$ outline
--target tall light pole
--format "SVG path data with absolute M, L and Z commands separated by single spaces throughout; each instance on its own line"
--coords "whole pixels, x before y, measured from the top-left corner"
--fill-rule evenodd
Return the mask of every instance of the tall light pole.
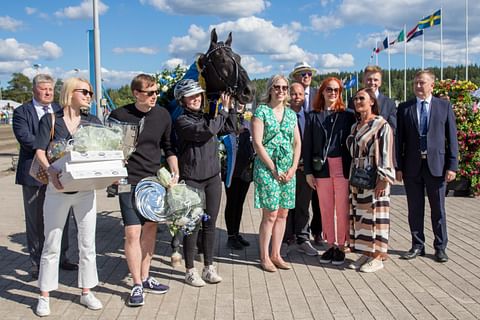
M 103 95 L 102 92 L 101 71 L 100 54 L 100 38 L 99 23 L 98 4 L 98 0 L 93 0 L 93 17 L 94 31 L 93 29 L 94 35 L 94 52 L 95 86 L 95 92 L 96 108 L 97 112 L 96 116 L 103 122 L 103 112 L 101 104 L 101 100 Z

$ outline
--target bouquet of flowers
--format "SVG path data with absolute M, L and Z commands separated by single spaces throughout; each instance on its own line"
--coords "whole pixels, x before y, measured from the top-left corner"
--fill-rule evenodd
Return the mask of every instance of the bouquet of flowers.
M 155 74 L 160 92 L 160 95 L 158 103 L 161 105 L 165 106 L 169 105 L 170 102 L 174 100 L 174 93 L 173 95 L 174 85 L 186 74 L 186 68 L 179 65 L 177 65 L 173 70 L 169 69 L 165 69 L 159 73 Z
M 434 89 L 434 95 L 449 99 L 452 105 L 456 120 L 460 159 L 459 160 L 459 169 L 457 173 L 457 179 L 463 177 L 470 181 L 471 192 L 476 195 L 480 195 L 480 113 L 478 103 L 480 96 L 477 85 L 469 81 L 459 81 L 447 79 L 438 82 Z

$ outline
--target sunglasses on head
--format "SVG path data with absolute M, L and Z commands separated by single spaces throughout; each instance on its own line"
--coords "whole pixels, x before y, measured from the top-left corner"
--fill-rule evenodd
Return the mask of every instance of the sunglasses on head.
M 279 90 L 286 91 L 288 90 L 288 86 L 273 85 L 273 87 L 275 91 L 281 91 Z
M 144 93 L 149 97 L 153 96 L 154 94 L 157 95 L 159 94 L 159 90 L 136 90 L 142 93 Z
M 339 88 L 326 87 L 326 89 L 324 89 L 328 92 L 326 93 L 337 93 L 339 92 Z
M 300 73 L 301 77 L 306 77 L 306 76 L 310 77 L 314 74 L 310 71 L 308 71 Z
M 80 92 L 85 96 L 90 95 L 88 96 L 93 97 L 94 93 L 93 92 L 88 90 L 89 89 L 75 89 L 74 92 Z

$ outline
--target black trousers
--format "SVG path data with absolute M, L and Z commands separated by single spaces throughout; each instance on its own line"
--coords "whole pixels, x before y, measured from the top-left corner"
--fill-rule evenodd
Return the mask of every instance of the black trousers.
M 296 236 L 297 245 L 309 240 L 309 222 L 310 218 L 309 209 L 310 199 L 311 201 L 312 190 L 306 181 L 306 177 L 303 170 L 296 170 L 296 189 L 295 208 L 289 210 L 288 214 L 286 227 L 283 241 L 286 242 Z
M 26 229 L 27 247 L 30 257 L 32 265 L 37 268 L 39 267 L 44 241 L 44 226 L 43 207 L 45 198 L 46 184 L 39 187 L 35 186 L 29 186 L 23 185 L 22 188 L 24 207 Z M 69 220 L 74 210 L 71 209 L 63 231 L 61 247 L 61 264 L 67 260 L 66 255 L 69 245 L 69 235 L 68 231 L 69 227 Z
M 225 219 L 228 236 L 238 235 L 239 233 L 240 225 L 243 212 L 243 205 L 245 201 L 248 191 L 251 182 L 247 182 L 237 177 L 233 177 L 229 188 L 225 188 L 226 192 L 226 204 L 224 213 L 225 215 Z
M 424 226 L 425 206 L 425 189 L 431 210 L 431 218 L 432 228 L 434 235 L 434 240 L 433 245 L 436 250 L 446 248 L 448 240 L 447 232 L 445 204 L 446 182 L 444 177 L 436 177 L 432 176 L 428 167 L 427 160 L 421 160 L 422 164 L 419 176 L 408 177 L 404 176 L 404 184 L 407 197 L 408 211 L 408 218 L 412 239 L 412 247 L 420 249 L 424 248 L 425 242 Z
M 211 217 L 206 221 L 202 221 L 201 226 L 202 230 L 201 235 L 201 249 L 203 249 L 204 259 L 204 265 L 207 266 L 213 264 L 213 256 L 215 237 L 216 225 L 220 204 L 222 189 L 220 174 L 205 180 L 185 180 L 185 183 L 190 186 L 205 191 L 206 213 Z M 185 264 L 187 269 L 194 268 L 194 262 L 195 250 L 197 246 L 197 239 L 199 235 L 200 224 L 190 235 L 184 236 L 183 244 Z
M 310 230 L 312 235 L 315 236 L 321 236 L 322 232 L 322 226 L 321 215 L 318 196 L 316 190 L 313 190 L 311 194 L 312 215 L 312 219 L 310 225 Z

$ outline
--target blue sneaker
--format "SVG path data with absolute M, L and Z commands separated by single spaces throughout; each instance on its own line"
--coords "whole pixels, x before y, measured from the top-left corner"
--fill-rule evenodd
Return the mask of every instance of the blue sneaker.
M 148 292 L 158 294 L 164 294 L 169 291 L 169 286 L 161 284 L 153 277 L 149 276 L 142 284 L 143 285 L 143 289 Z
M 128 306 L 135 307 L 144 305 L 144 291 L 142 286 L 137 284 L 132 288 L 127 304 Z

